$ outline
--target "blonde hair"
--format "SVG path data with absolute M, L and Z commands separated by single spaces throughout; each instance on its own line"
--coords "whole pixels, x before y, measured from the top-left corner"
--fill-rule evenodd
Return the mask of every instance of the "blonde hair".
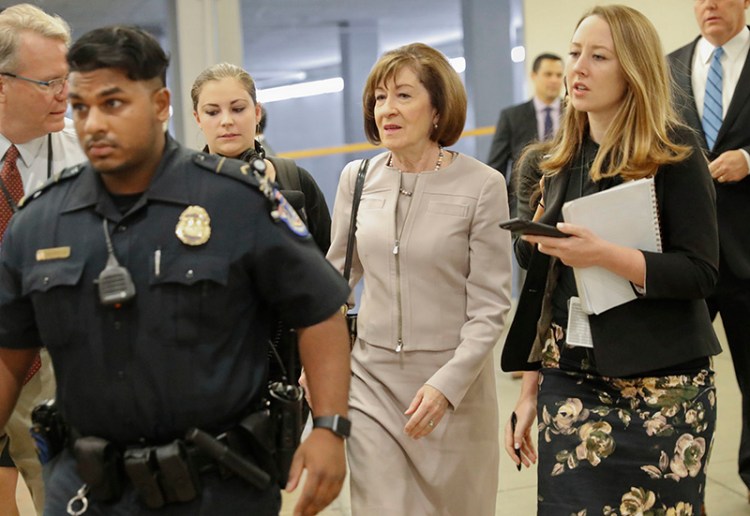
M 70 46 L 70 27 L 62 18 L 56 15 L 49 15 L 42 10 L 30 4 L 19 4 L 4 9 L 0 14 L 0 71 L 9 72 L 15 70 L 18 65 L 18 49 L 21 32 L 27 31 L 35 33 L 47 38 L 61 40 L 66 46 Z
M 608 128 L 589 172 L 591 179 L 595 181 L 608 177 L 620 176 L 624 179 L 635 179 L 654 175 L 661 165 L 682 161 L 692 152 L 692 148 L 672 142 L 669 135 L 681 124 L 675 112 L 668 67 L 658 34 L 650 21 L 637 10 L 621 5 L 595 6 L 581 17 L 575 29 L 589 16 L 598 16 L 608 24 L 613 38 L 614 50 L 627 83 L 625 95 Z M 537 149 L 551 153 L 540 162 L 540 168 L 546 175 L 554 175 L 572 163 L 588 132 L 588 115 L 569 104 L 565 108 L 560 130 L 551 144 L 537 146 Z
M 257 105 L 255 83 L 249 73 L 239 66 L 224 62 L 211 66 L 200 73 L 196 78 L 191 89 L 191 96 L 194 110 L 196 111 L 200 94 L 205 84 L 210 81 L 217 81 L 226 78 L 233 78 L 239 81 L 243 86 L 250 96 L 254 105 Z
M 381 85 L 394 78 L 405 67 L 409 67 L 417 76 L 419 80 L 429 93 L 432 105 L 440 116 L 438 126 L 430 134 L 430 139 L 444 146 L 452 145 L 459 139 L 465 124 L 467 105 L 467 96 L 460 78 L 443 54 L 431 47 L 422 43 L 414 43 L 386 52 L 374 65 L 367 79 L 363 94 L 364 129 L 368 141 L 376 145 L 381 143 L 376 121 L 374 116 L 375 90 Z

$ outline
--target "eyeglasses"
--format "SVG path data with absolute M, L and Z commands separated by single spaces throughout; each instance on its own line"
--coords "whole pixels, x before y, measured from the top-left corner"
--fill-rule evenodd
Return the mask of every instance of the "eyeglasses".
M 59 78 L 48 81 L 42 81 L 7 72 L 0 72 L 0 75 L 22 80 L 35 84 L 41 88 L 46 93 L 52 93 L 56 96 L 61 94 L 64 89 L 64 87 L 68 80 L 68 77 Z

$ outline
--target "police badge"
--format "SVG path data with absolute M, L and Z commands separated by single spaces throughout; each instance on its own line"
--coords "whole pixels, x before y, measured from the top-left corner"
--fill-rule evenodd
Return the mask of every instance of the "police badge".
M 191 205 L 180 214 L 175 233 L 179 240 L 186 245 L 195 246 L 204 244 L 209 240 L 211 233 L 210 218 L 206 210 L 202 207 L 195 205 Z

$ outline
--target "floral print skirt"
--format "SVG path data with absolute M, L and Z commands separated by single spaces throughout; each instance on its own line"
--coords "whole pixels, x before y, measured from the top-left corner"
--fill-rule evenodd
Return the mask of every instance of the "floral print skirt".
M 716 397 L 712 371 L 707 368 L 683 374 L 622 379 L 600 376 L 596 371 L 592 350 L 565 345 L 564 329 L 554 324 L 545 343 L 538 398 L 539 459 L 538 468 L 538 515 L 673 516 L 699 515 L 703 501 L 707 466 L 716 422 Z

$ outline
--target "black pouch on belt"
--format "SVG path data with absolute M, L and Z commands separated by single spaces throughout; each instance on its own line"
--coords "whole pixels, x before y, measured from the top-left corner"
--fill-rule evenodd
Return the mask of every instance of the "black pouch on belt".
M 155 449 L 156 457 L 159 466 L 164 493 L 168 502 L 188 502 L 197 497 L 201 490 L 198 472 L 187 453 L 184 442 L 177 440 L 169 444 L 161 446 Z
M 154 509 L 162 507 L 166 502 L 159 484 L 158 477 L 158 467 L 156 463 L 155 453 L 153 448 L 126 449 L 124 456 L 124 468 L 127 475 L 131 481 L 141 502 L 148 507 Z
M 117 501 L 122 495 L 122 456 L 113 444 L 101 438 L 95 437 L 83 437 L 75 440 L 73 447 L 73 453 L 76 460 L 79 477 L 89 486 L 89 495 L 94 500 L 105 502 Z

